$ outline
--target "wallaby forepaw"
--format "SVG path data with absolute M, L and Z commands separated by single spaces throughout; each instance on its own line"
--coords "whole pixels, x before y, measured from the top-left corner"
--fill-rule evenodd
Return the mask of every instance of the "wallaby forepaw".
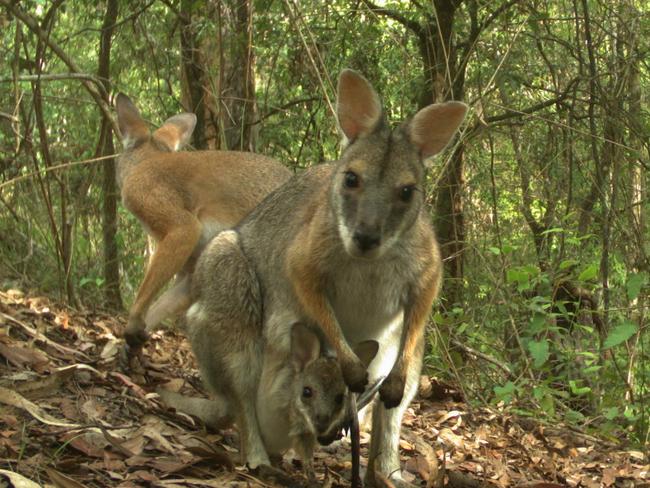
M 343 363 L 341 367 L 344 381 L 350 390 L 357 393 L 362 393 L 368 383 L 368 374 L 364 365 L 357 359 L 355 362 Z
M 379 391 L 381 400 L 386 408 L 388 409 L 396 407 L 401 403 L 404 393 L 405 387 L 405 379 L 403 376 L 396 374 L 390 374 L 384 381 Z

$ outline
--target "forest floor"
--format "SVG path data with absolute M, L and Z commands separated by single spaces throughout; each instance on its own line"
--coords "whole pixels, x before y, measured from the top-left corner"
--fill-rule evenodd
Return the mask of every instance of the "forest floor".
M 143 374 L 125 374 L 116 367 L 121 341 L 114 335 L 124 324 L 124 318 L 100 313 L 72 311 L 48 299 L 11 290 L 0 293 L 0 487 L 53 486 L 63 488 L 91 486 L 230 487 L 274 487 L 238 465 L 237 431 L 209 432 L 191 418 L 163 407 L 154 391 L 158 387 L 184 391 L 200 384 L 189 347 L 182 337 L 169 333 L 151 340 L 144 352 L 149 362 Z M 423 377 L 420 394 L 405 416 L 400 446 L 405 478 L 416 485 L 430 487 L 452 486 L 550 488 L 563 486 L 580 487 L 650 487 L 650 461 L 647 454 L 556 424 L 550 426 L 537 419 L 518 417 L 508 410 L 491 408 L 469 408 L 452 388 Z M 348 487 L 351 469 L 349 444 L 345 439 L 315 454 L 318 480 L 324 487 Z M 282 466 L 299 485 L 306 482 L 287 455 Z M 367 452 L 369 435 L 362 432 L 362 466 Z

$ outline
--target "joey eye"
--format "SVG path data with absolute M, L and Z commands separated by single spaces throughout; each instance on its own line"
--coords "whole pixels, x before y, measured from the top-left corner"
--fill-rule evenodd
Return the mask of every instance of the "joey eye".
M 312 397 L 313 395 L 313 391 L 311 387 L 307 386 L 306 385 L 303 389 L 302 393 L 302 397 L 306 399 L 308 399 Z
M 346 171 L 344 175 L 344 186 L 347 188 L 355 188 L 359 187 L 360 183 L 360 181 L 359 176 L 355 173 L 351 171 Z
M 399 191 L 399 196 L 400 200 L 406 203 L 408 203 L 412 198 L 413 194 L 415 190 L 415 186 L 413 185 L 404 185 Z
M 344 399 L 344 395 L 341 393 L 342 394 L 338 394 L 335 398 L 335 401 L 337 405 L 341 405 L 342 404 Z

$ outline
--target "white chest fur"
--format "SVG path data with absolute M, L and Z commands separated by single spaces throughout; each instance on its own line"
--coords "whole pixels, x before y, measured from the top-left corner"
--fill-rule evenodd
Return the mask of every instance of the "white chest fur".
M 403 308 L 404 284 L 398 271 L 389 264 L 368 262 L 339 269 L 332 278 L 332 284 L 328 291 L 328 298 L 340 325 L 347 340 L 352 344 L 365 340 L 372 339 L 379 340 L 390 329 L 401 325 L 403 314 Z

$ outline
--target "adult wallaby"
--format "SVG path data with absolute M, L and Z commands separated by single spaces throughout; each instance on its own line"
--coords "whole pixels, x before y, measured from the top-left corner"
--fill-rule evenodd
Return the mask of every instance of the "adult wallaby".
M 401 480 L 398 450 L 400 426 L 403 414 L 416 392 L 423 354 L 424 330 L 433 300 L 437 296 L 442 271 L 439 250 L 424 203 L 425 161 L 448 144 L 466 115 L 467 106 L 457 102 L 430 105 L 393 130 L 386 120 L 377 94 L 366 79 L 352 70 L 344 70 L 339 77 L 337 113 L 340 127 L 348 142 L 338 163 L 314 166 L 277 189 L 232 231 L 222 232 L 209 244 L 197 264 L 197 272 L 192 282 L 194 302 L 187 314 L 188 321 L 229 331 L 220 335 L 227 339 L 213 346 L 212 375 L 220 374 L 237 409 L 238 423 L 243 431 L 247 463 L 252 467 L 269 463 L 254 407 L 260 381 L 270 362 L 283 360 L 290 353 L 290 327 L 296 323 L 314 324 L 335 351 L 346 383 L 353 391 L 362 391 L 369 379 L 387 375 L 373 412 L 372 438 L 366 475 L 367 485 L 374 485 L 377 471 L 397 485 L 408 485 Z M 381 346 L 368 371 L 350 346 L 369 339 L 377 340 Z M 259 280 L 259 288 L 241 294 L 240 281 L 249 272 Z
M 290 356 L 284 363 L 274 362 L 260 380 L 256 401 L 256 413 L 266 451 L 273 457 L 279 457 L 291 447 L 302 460 L 305 473 L 313 482 L 315 476 L 313 465 L 313 451 L 316 443 L 327 444 L 333 441 L 348 415 L 348 389 L 345 385 L 337 359 L 322 353 L 320 338 L 303 324 L 295 324 L 291 330 Z M 213 329 L 208 321 L 188 325 L 186 329 L 202 373 L 202 379 L 213 395 L 211 399 L 190 397 L 163 390 L 158 391 L 164 402 L 180 411 L 194 415 L 216 430 L 228 426 L 237 415 L 227 395 L 228 387 L 223 384 L 222 377 L 213 367 L 215 353 L 211 346 L 216 342 L 228 339 L 220 336 L 225 329 Z M 377 341 L 365 341 L 354 350 L 367 365 L 374 357 L 378 348 Z
M 170 118 L 152 134 L 136 107 L 126 95 L 119 93 L 116 98 L 116 108 L 119 127 L 122 134 L 124 150 L 117 162 L 117 179 L 125 207 L 139 219 L 145 229 L 156 241 L 157 245 L 130 311 L 125 336 L 128 346 L 139 347 L 146 339 L 145 327 L 152 328 L 161 320 L 170 315 L 182 312 L 189 306 L 189 287 L 187 278 L 201 249 L 218 231 L 234 226 L 246 215 L 271 191 L 289 179 L 291 172 L 277 161 L 257 154 L 231 151 L 178 151 L 189 141 L 196 123 L 196 116 L 191 113 L 183 113 Z M 151 302 L 166 283 L 177 273 L 178 285 L 158 300 L 152 314 L 146 315 Z

